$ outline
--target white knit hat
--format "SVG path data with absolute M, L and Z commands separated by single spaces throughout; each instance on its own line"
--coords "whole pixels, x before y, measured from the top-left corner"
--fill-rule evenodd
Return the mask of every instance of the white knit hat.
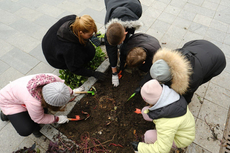
M 69 89 L 64 83 L 60 82 L 52 82 L 54 83 L 50 83 L 46 85 L 42 88 L 42 91 L 43 97 L 47 104 L 54 106 L 55 106 L 59 107 L 64 105 L 68 103 L 70 99 L 70 93 Z
M 145 83 L 141 89 L 141 95 L 145 102 L 146 102 L 152 105 L 156 104 L 160 97 L 163 89 L 162 87 L 157 80 L 153 79 Z
M 166 63 L 163 59 L 159 59 L 161 60 L 156 60 L 158 61 L 154 62 L 150 69 L 150 74 L 152 78 L 157 80 L 161 82 L 166 82 L 171 80 L 172 78 L 170 68 L 167 63 L 167 61 Z

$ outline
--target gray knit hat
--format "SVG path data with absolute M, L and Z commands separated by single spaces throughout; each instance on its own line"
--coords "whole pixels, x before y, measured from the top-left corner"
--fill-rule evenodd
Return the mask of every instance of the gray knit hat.
M 52 82 L 54 83 L 50 83 L 46 85 L 42 88 L 42 91 L 43 97 L 47 104 L 54 106 L 55 106 L 59 107 L 64 105 L 68 103 L 70 99 L 70 92 L 68 88 L 64 83 L 60 82 Z
M 156 60 L 158 61 L 154 62 L 150 69 L 150 73 L 151 77 L 159 81 L 160 82 L 166 82 L 171 80 L 172 78 L 170 68 L 166 62 L 162 59 L 159 59 L 161 60 Z

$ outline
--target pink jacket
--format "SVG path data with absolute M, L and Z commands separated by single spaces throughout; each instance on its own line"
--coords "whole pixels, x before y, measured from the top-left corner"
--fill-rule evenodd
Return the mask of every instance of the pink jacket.
M 28 111 L 28 112 L 30 116 L 33 121 L 39 124 L 47 124 L 54 123 L 55 119 L 54 115 L 48 114 L 44 114 L 44 110 L 39 99 L 28 90 L 29 88 L 27 87 L 30 81 L 36 76 L 49 76 L 53 80 L 43 81 L 41 77 L 41 82 L 45 83 L 45 84 L 53 82 L 63 82 L 64 84 L 64 80 L 60 79 L 59 77 L 53 74 L 47 73 L 43 74 L 38 74 L 26 76 L 20 78 L 12 82 L 11 82 L 2 89 L 0 91 L 0 107 L 3 112 L 5 115 L 9 115 L 16 114 L 21 112 Z M 35 87 L 37 86 L 36 81 L 35 84 L 30 84 L 30 86 Z M 72 93 L 72 89 L 68 88 L 70 89 L 70 94 Z

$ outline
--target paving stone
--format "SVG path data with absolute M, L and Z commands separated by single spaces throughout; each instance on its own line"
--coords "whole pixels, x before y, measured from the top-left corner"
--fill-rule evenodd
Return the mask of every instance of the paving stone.
M 39 12 L 32 9 L 26 7 L 22 7 L 22 8 L 15 12 L 14 14 L 16 14 L 16 15 L 21 17 L 22 18 L 26 19 L 30 21 L 34 21 L 35 20 L 41 16 L 42 16 L 42 13 Z
M 199 146 L 205 150 L 209 151 L 210 152 L 215 153 L 219 152 L 220 147 L 218 141 L 213 140 L 212 137 L 213 137 L 212 132 L 210 129 L 210 128 L 205 121 L 201 120 L 202 119 L 197 119 L 196 126 L 196 134 L 194 143 L 199 144 Z
M 188 20 L 184 19 L 180 17 L 177 17 L 173 23 L 172 25 L 175 26 L 182 28 L 187 29 L 189 28 L 192 22 Z
M 146 10 L 148 11 L 144 12 L 140 19 L 140 21 L 141 21 L 143 25 L 141 25 L 147 27 L 145 28 L 150 28 L 150 26 L 154 23 L 156 19 L 154 17 L 150 16 L 151 15 L 147 12 L 150 10 Z
M 183 10 L 185 9 L 181 10 L 181 11 L 178 16 L 179 17 L 180 17 L 187 20 L 193 21 L 196 15 L 196 13 L 191 12 L 188 10 Z
M 230 100 L 229 94 L 230 96 L 230 90 L 224 89 L 226 88 L 221 87 L 218 85 L 211 82 L 210 81 L 208 88 L 207 93 L 206 91 L 205 99 L 206 99 L 213 102 L 213 103 L 217 103 L 216 104 L 221 106 L 225 108 L 229 108 L 230 104 L 229 102 Z
M 45 58 L 44 54 L 43 53 L 41 44 L 40 44 L 38 45 L 37 46 L 37 47 L 30 51 L 29 54 L 32 55 L 32 56 L 40 61 L 41 61 L 46 64 L 49 65 Z
M 64 1 L 64 2 L 58 5 L 57 7 L 63 10 L 71 12 L 74 14 L 79 15 L 82 11 L 86 9 L 86 7 L 84 5 L 75 3 L 68 1 Z
M 35 143 L 37 144 L 39 149 L 46 150 L 47 150 L 50 142 L 50 140 L 46 138 L 47 137 L 43 135 L 39 138 L 36 138 L 32 133 L 30 136 L 29 135 L 27 139 L 29 139 L 33 141 L 33 142 L 37 142 Z
M 199 112 L 203 101 L 201 101 L 201 98 L 196 94 L 195 93 L 192 99 L 192 100 L 189 105 L 189 109 L 193 115 L 194 117 L 198 117 Z
M 43 37 L 47 31 L 47 29 L 41 26 L 29 21 L 25 19 L 21 19 L 9 25 L 13 28 L 16 29 L 16 30 L 21 32 L 38 40 L 42 40 Z
M 187 2 L 187 0 L 171 0 L 170 3 L 170 5 L 175 6 L 181 8 L 183 8 Z
M 180 38 L 183 38 L 187 31 L 186 29 L 182 28 L 172 25 L 171 27 L 170 25 L 170 27 L 166 33 L 168 35 L 171 37 L 178 38 L 176 39 Z
M 181 42 L 181 40 L 177 39 L 178 37 L 173 36 L 167 33 L 159 40 L 159 41 L 165 44 L 161 46 L 164 47 L 166 47 L 171 49 L 175 49 L 178 48 L 178 47 Z
M 202 15 L 197 14 L 194 19 L 193 21 L 197 23 L 201 24 L 205 26 L 209 26 L 212 20 L 213 19 Z
M 187 31 L 183 38 L 182 42 L 181 40 L 181 46 L 180 44 L 181 47 L 187 42 L 194 40 L 203 39 L 204 36 L 202 35 L 197 34 L 189 31 Z
M 0 57 L 2 56 L 14 48 L 15 47 L 11 45 L 5 41 L 1 39 L 0 40 L 0 44 L 1 48 Z
M 204 35 L 208 29 L 208 27 L 197 23 L 192 22 L 194 23 L 191 23 L 190 28 L 189 26 L 189 31 L 199 34 L 203 34 Z
M 18 17 L 14 16 L 13 14 L 8 12 L 4 10 L 1 10 L 0 8 L 0 13 L 1 19 L 0 17 L 0 22 L 5 24 L 8 25 L 16 21 L 17 19 L 18 21 Z
M 30 75 L 40 73 L 52 73 L 53 72 L 55 68 L 51 67 L 51 66 L 46 64 L 42 62 L 41 62 L 36 66 L 32 69 L 32 70 L 27 73 L 27 75 Z
M 29 52 L 37 46 L 40 42 L 40 41 L 29 36 L 20 32 L 16 32 L 16 33 L 12 35 L 8 38 L 7 37 L 6 42 L 8 42 L 10 44 L 14 45 L 14 46 L 19 48 L 19 49 L 28 53 Z
M 223 42 L 226 36 L 226 33 L 212 28 L 209 28 L 206 33 L 205 36 L 209 37 L 217 41 Z
M 10 1 L 6 0 L 4 1 L 0 1 L 0 9 L 4 10 L 8 12 L 13 13 L 20 9 L 22 6 L 20 4 Z
M 13 124 L 7 124 L 0 132 L 0 141 L 1 139 L 0 148 L 0 152 L 3 153 L 12 153 L 12 152 L 16 150 L 14 150 L 25 138 L 20 136 L 16 131 L 12 125 Z
M 200 6 L 203 4 L 204 0 L 188 0 L 188 3 L 190 3 Z
M 176 17 L 176 16 L 165 12 L 161 12 L 163 13 L 158 17 L 159 20 L 172 24 L 174 21 Z
M 209 0 L 205 0 L 203 4 L 202 3 L 202 7 L 204 7 L 208 9 L 214 10 L 215 11 L 217 9 L 218 5 L 216 3 L 208 1 Z
M 227 34 L 224 40 L 224 43 L 228 45 L 230 45 L 230 36 L 228 35 Z
M 16 0 L 14 1 L 16 1 L 20 4 L 27 7 L 31 9 L 36 9 L 43 4 L 41 1 L 42 0 L 37 1 L 33 0 L 34 1 L 28 0 L 18 0 L 20 1 Z
M 55 18 L 45 14 L 43 14 L 43 15 L 36 19 L 33 23 L 37 24 L 38 25 L 42 26 L 47 29 L 45 30 L 48 31 L 48 30 L 53 24 L 57 22 L 57 20 L 61 18 L 62 17 L 58 17 L 58 19 Z M 71 13 L 68 13 L 69 16 Z M 61 16 L 63 17 L 66 15 Z
M 230 45 L 224 44 L 220 47 L 221 49 L 224 53 L 226 57 L 230 58 L 230 54 L 229 49 L 230 51 Z
M 229 79 L 230 77 L 230 73 L 228 73 L 225 71 L 224 70 L 221 74 L 211 79 L 211 82 L 224 88 L 230 90 L 230 83 Z
M 38 11 L 47 15 L 50 15 L 52 17 L 57 17 L 62 13 L 65 11 L 63 9 L 52 6 L 50 5 L 44 4 L 42 5 L 36 9 Z M 77 10 L 76 7 L 75 9 Z
M 0 132 L 1 134 L 1 130 L 8 124 L 9 124 L 9 122 L 3 121 L 0 119 Z
M 163 32 L 153 28 L 149 28 L 146 33 L 152 36 L 153 36 L 158 40 L 162 39 L 162 38 L 164 34 Z
M 215 11 L 208 9 L 200 6 L 194 5 L 196 4 L 186 3 L 183 9 L 185 10 L 189 10 L 191 12 L 205 16 L 212 18 L 214 17 L 215 13 Z
M 1 60 L 0 61 L 0 75 L 4 73 L 6 70 L 10 68 L 10 66 Z
M 0 75 L 0 87 L 2 88 L 8 84 L 9 83 L 11 82 L 9 81 L 14 81 L 14 80 L 19 78 L 23 76 L 24 76 L 24 75 L 15 69 L 11 67 L 10 68 L 6 70 L 3 74 Z
M 193 143 L 189 146 L 188 147 L 186 151 L 186 153 L 213 153 L 211 152 L 207 150 L 206 150 L 195 143 Z
M 210 22 L 210 27 L 221 31 L 223 32 L 227 32 L 229 25 L 220 21 L 213 19 L 211 23 Z
M 159 1 L 153 1 L 153 3 L 151 5 L 152 8 L 161 10 L 162 12 L 167 6 L 168 5 L 164 3 Z
M 24 74 L 25 74 L 29 71 L 35 66 L 39 63 L 39 61 L 31 56 L 22 51 L 15 48 L 15 49 L 12 50 L 3 56 L 1 58 L 2 62 L 3 61 L 12 67 Z
M 227 24 L 230 24 L 230 7 L 225 6 L 223 5 L 219 5 L 217 9 L 216 13 L 214 17 L 214 19 L 218 20 Z
M 4 24 L 0 23 L 0 39 L 4 40 L 4 41 L 8 38 L 10 37 L 17 32 L 16 30 L 9 26 Z
M 97 11 L 93 9 L 85 9 L 84 11 L 80 12 L 79 16 L 80 15 L 81 16 L 85 14 L 87 14 L 91 16 L 95 21 L 96 22 L 100 23 L 100 24 L 104 25 L 105 15 L 105 14 L 99 11 Z
M 142 5 L 151 6 L 151 4 L 155 1 L 153 0 L 141 0 L 141 3 Z

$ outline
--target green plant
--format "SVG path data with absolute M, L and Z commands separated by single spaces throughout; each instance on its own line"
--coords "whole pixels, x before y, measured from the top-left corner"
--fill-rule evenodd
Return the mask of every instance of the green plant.
M 83 76 L 77 75 L 73 73 L 68 70 L 59 70 L 60 76 L 59 76 L 60 78 L 65 80 L 65 82 L 69 87 L 73 89 L 82 85 L 87 79 L 88 78 Z M 100 46 L 97 47 L 93 44 L 95 48 L 96 51 L 95 54 L 94 58 L 88 63 L 87 62 L 86 68 L 93 70 L 96 70 L 105 59 L 105 54 L 102 50 Z

